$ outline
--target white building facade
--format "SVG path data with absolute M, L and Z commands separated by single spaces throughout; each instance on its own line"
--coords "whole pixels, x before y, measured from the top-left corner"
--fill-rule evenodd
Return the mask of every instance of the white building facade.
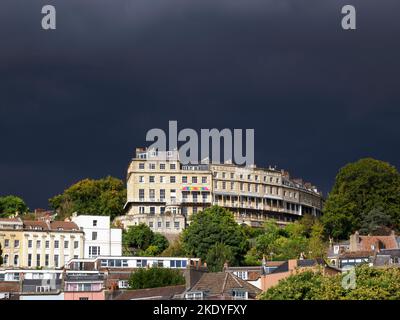
M 94 258 L 100 256 L 122 256 L 122 229 L 116 228 L 111 228 L 110 217 L 106 216 L 78 215 L 74 214 L 71 219 L 74 223 L 76 223 L 84 234 L 84 258 Z

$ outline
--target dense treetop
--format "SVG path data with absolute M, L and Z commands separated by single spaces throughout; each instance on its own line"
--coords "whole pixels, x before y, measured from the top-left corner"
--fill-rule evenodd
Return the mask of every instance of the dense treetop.
M 16 213 L 23 214 L 27 212 L 28 208 L 24 200 L 19 197 L 13 195 L 10 195 L 6 196 L 0 197 L 0 217 L 7 217 Z
M 362 227 L 365 219 L 368 215 L 370 220 L 373 211 L 379 210 L 380 214 L 375 214 L 376 220 L 369 221 L 372 229 L 382 226 L 387 227 L 392 227 L 398 229 L 400 225 L 400 175 L 396 168 L 388 163 L 370 158 L 365 158 L 353 163 L 351 163 L 341 168 L 336 177 L 335 183 L 328 197 L 324 207 L 324 214 L 322 220 L 324 224 L 326 235 L 331 236 L 336 239 L 347 239 L 350 234 Z
M 209 251 L 215 244 L 220 243 L 230 248 L 233 256 L 232 263 L 237 264 L 241 262 L 249 246 L 243 227 L 237 224 L 231 212 L 221 207 L 213 206 L 192 216 L 192 219 L 189 227 L 184 230 L 182 236 L 182 244 L 183 248 L 188 255 L 201 258 L 205 262 Z
M 123 214 L 123 207 L 126 201 L 126 189 L 124 183 L 119 179 L 109 176 L 108 177 L 96 180 L 90 179 L 85 179 L 78 182 L 67 189 L 61 194 L 49 199 L 49 203 L 52 208 L 58 211 L 58 218 L 63 219 L 75 212 L 79 214 L 101 215 L 110 216 L 112 220 L 116 216 Z

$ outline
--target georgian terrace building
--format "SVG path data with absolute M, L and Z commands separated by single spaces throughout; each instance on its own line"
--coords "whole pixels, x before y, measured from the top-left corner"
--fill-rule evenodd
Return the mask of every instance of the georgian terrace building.
M 321 214 L 323 200 L 322 195 L 314 186 L 299 179 L 291 179 L 288 172 L 272 168 L 242 167 L 231 163 L 217 164 L 204 162 L 196 165 L 184 165 L 179 160 L 179 153 L 176 151 L 158 152 L 142 148 L 136 148 L 136 156 L 132 160 L 128 168 L 127 177 L 127 202 L 125 206 L 127 214 L 118 218 L 125 227 L 141 223 L 145 223 L 154 231 L 166 234 L 172 233 L 178 233 L 185 228 L 187 220 L 190 216 L 212 205 L 218 205 L 226 208 L 233 212 L 237 223 L 245 223 L 251 226 L 261 226 L 266 219 L 272 218 L 283 224 L 293 221 L 307 213 L 318 216 Z
M 29 268 L 35 268 L 39 267 L 50 268 L 62 268 L 71 258 L 83 258 L 84 254 L 84 234 L 76 224 L 72 222 L 58 221 L 23 221 L 18 217 L 13 219 L 0 219 L 0 243 L 2 250 L 3 263 L 2 267 Z

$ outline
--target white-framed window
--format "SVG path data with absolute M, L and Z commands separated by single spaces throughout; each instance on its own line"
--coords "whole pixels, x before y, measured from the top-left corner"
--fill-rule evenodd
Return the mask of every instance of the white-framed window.
M 100 254 L 100 247 L 98 246 L 89 246 L 89 257 L 93 258 L 99 256 Z
M 235 299 L 248 299 L 248 292 L 243 290 L 233 290 L 232 295 L 234 298 Z
M 160 183 L 165 183 L 165 177 L 164 176 L 160 176 Z
M 65 240 L 64 243 L 64 248 L 67 249 L 68 249 L 69 245 L 69 241 L 67 240 Z
M 155 176 L 149 176 L 149 183 L 155 183 Z
M 14 240 L 14 247 L 17 248 L 19 247 L 20 243 L 20 241 L 18 240 Z
M 248 278 L 248 272 L 246 271 L 238 271 L 233 273 L 235 274 L 235 275 L 243 280 L 247 280 Z
M 79 247 L 79 241 L 74 241 L 74 249 L 78 249 Z
M 92 223 L 93 227 L 96 227 L 98 222 L 97 220 L 93 220 L 93 225 Z
M 189 292 L 191 293 L 186 293 L 185 295 L 185 299 L 188 300 L 202 300 L 203 298 L 203 292 Z
M 32 245 L 33 241 L 32 240 L 28 240 L 28 248 L 32 248 Z
M 54 265 L 56 268 L 59 267 L 59 255 L 55 254 L 54 257 Z
M 207 183 L 207 177 L 203 176 L 202 178 L 202 182 L 203 184 Z
M 51 291 L 50 286 L 36 286 L 36 292 L 41 292 L 41 293 L 45 292 L 49 292 Z
M 125 289 L 129 288 L 129 281 L 127 280 L 119 280 L 118 283 L 118 287 L 121 289 Z
M 140 170 L 144 170 L 145 168 L 145 163 L 139 163 L 139 168 Z
M 9 247 L 9 239 L 5 239 L 4 242 L 4 247 L 7 248 Z
M 19 264 L 19 255 L 14 255 L 14 266 L 18 266 Z
M 176 181 L 176 177 L 174 176 L 170 176 L 170 183 L 175 183 Z
M 170 166 L 170 170 L 175 170 L 176 168 L 176 164 L 175 163 L 171 163 Z
M 45 247 L 47 250 L 50 246 L 50 242 L 51 241 L 47 240 L 45 242 Z
M 93 242 L 95 240 L 97 240 L 97 232 L 93 231 L 92 234 L 92 238 Z
M 182 183 L 187 183 L 187 176 L 182 176 Z
M 149 163 L 149 169 L 151 170 L 155 170 L 156 168 L 156 167 L 155 163 Z
M 160 163 L 160 170 L 165 170 L 165 163 Z
M 37 239 L 36 244 L 37 249 L 40 249 L 41 247 L 41 242 L 42 241 L 38 240 Z
M 54 248 L 57 249 L 59 248 L 59 240 L 55 240 L 54 243 Z
M 174 227 L 175 229 L 179 229 L 180 227 L 180 222 L 179 221 L 175 221 L 174 223 Z
M 195 184 L 196 184 L 198 180 L 197 181 L 197 176 L 193 176 L 192 179 L 192 183 Z
M 145 212 L 145 207 L 144 206 L 140 206 L 139 208 L 139 212 L 140 214 L 144 214 Z

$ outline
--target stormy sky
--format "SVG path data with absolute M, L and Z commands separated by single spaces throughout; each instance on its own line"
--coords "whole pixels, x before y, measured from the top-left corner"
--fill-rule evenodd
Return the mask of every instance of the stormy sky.
M 400 2 L 396 0 L 80 0 L 1 0 L 0 5 L 0 195 L 15 194 L 24 198 L 31 209 L 47 207 L 47 200 L 82 178 L 99 178 L 110 174 L 125 179 L 126 169 L 136 146 L 144 146 L 146 132 L 152 128 L 168 128 L 168 120 L 178 120 L 178 128 L 255 128 L 255 158 L 258 166 L 274 165 L 288 170 L 292 175 L 312 182 L 326 193 L 330 190 L 338 169 L 347 163 L 368 156 L 387 161 L 399 167 L 400 117 L 400 42 Z M 341 6 L 352 3 L 357 9 L 357 31 L 341 30 Z M 46 4 L 55 5 L 57 12 L 57 28 L 54 32 L 41 30 L 41 7 Z

